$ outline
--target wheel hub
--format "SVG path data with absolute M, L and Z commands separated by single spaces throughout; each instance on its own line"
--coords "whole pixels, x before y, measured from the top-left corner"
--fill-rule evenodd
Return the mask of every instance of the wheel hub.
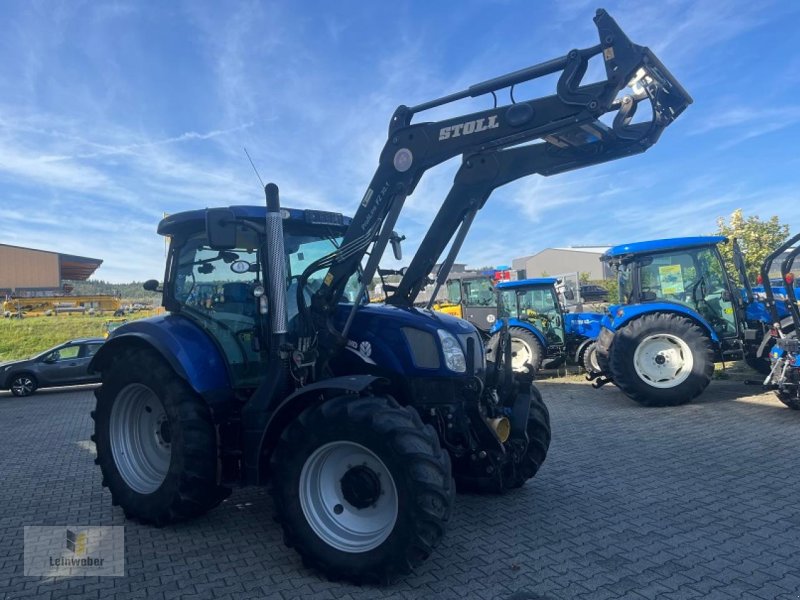
M 694 358 L 691 350 L 684 340 L 675 335 L 666 333 L 652 334 L 640 341 L 634 353 L 633 365 L 638 376 L 648 384 L 654 387 L 664 389 L 676 387 L 688 379 L 693 368 Z
M 375 504 L 380 496 L 381 492 L 381 488 L 379 476 L 367 466 L 359 465 L 349 469 L 341 479 L 342 493 L 346 501 L 357 509 L 363 509 Z

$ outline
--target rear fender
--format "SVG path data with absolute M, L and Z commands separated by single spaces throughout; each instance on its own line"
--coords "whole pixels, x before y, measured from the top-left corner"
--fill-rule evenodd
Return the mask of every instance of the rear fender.
M 385 379 L 369 375 L 348 376 L 334 377 L 311 384 L 297 390 L 282 401 L 272 413 L 261 438 L 256 468 L 257 478 L 256 484 L 264 484 L 268 478 L 270 457 L 276 446 L 285 427 L 306 409 L 319 404 L 329 399 L 347 394 L 357 397 L 365 392 L 376 383 L 386 383 Z
M 208 402 L 214 414 L 218 415 L 221 411 L 213 410 L 215 404 L 223 404 L 230 396 L 230 381 L 224 360 L 217 347 L 207 334 L 188 319 L 175 315 L 167 315 L 128 323 L 116 330 L 95 355 L 89 365 L 89 371 L 101 372 L 110 365 L 114 357 L 130 348 L 148 348 L 158 353 L 169 365 L 177 375 Z
M 681 304 L 669 302 L 649 302 L 645 304 L 622 305 L 615 307 L 611 317 L 610 323 L 604 320 L 603 326 L 611 330 L 615 331 L 622 327 L 632 320 L 647 314 L 658 313 L 669 313 L 676 314 L 687 317 L 694 321 L 705 330 L 714 344 L 719 345 L 720 341 L 717 334 L 707 320 L 695 311 Z

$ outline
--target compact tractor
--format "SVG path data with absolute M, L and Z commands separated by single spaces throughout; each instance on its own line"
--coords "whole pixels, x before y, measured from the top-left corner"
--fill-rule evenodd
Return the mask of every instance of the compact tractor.
M 610 306 L 597 341 L 597 361 L 600 368 L 589 375 L 597 388 L 611 381 L 635 401 L 648 406 L 668 406 L 686 403 L 701 393 L 710 382 L 715 362 L 744 358 L 749 365 L 765 374 L 771 372 L 770 351 L 775 341 L 776 329 L 787 336 L 795 327 L 785 301 L 775 299 L 767 272 L 762 275 L 767 283 L 763 289 L 753 288 L 748 280 L 743 255 L 733 240 L 733 259 L 739 285 L 735 284 L 726 268 L 718 246 L 729 241 L 724 237 L 703 236 L 648 241 L 612 247 L 600 258 L 618 271 L 619 304 Z M 788 247 L 785 243 L 771 255 L 770 262 Z
M 159 525 L 198 516 L 218 505 L 233 486 L 271 484 L 275 510 L 286 541 L 310 565 L 330 577 L 359 582 L 386 581 L 402 575 L 427 558 L 444 534 L 453 507 L 455 486 L 497 492 L 520 487 L 539 470 L 551 441 L 548 412 L 530 378 L 512 371 L 507 335 L 494 361 L 488 362 L 478 331 L 465 320 L 414 307 L 414 300 L 449 243 L 448 270 L 476 215 L 495 188 L 530 174 L 551 175 L 645 152 L 692 100 L 649 49 L 633 44 L 604 10 L 594 16 L 600 43 L 421 104 L 396 108 L 376 171 L 351 220 L 338 213 L 280 207 L 277 185 L 266 185 L 266 206 L 233 206 L 172 214 L 161 221 L 157 231 L 171 239 L 162 291 L 166 315 L 130 322 L 113 332 L 90 366 L 103 375 L 93 416 L 97 461 L 113 501 L 129 517 Z M 411 262 L 384 305 L 368 303 L 366 293 L 387 245 L 397 243 L 394 227 L 405 202 L 426 170 L 461 154 L 462 161 L 453 186 Z M 488 95 L 496 100 L 485 110 L 436 122 L 412 122 L 418 114 L 466 98 Z M 498 105 L 496 92 L 548 75 L 559 77 L 555 95 L 527 100 L 510 93 L 511 103 Z M 594 83 L 581 82 L 592 56 L 601 59 L 606 77 Z M 649 111 L 642 119 L 632 120 L 639 105 Z
M 769 351 L 769 370 L 763 384 L 768 389 L 774 390 L 779 399 L 791 409 L 800 410 L 800 341 L 796 335 L 800 324 L 800 311 L 794 287 L 795 279 L 792 269 L 795 260 L 800 251 L 800 246 L 793 248 L 800 240 L 800 235 L 795 235 L 765 259 L 759 274 L 760 286 L 754 290 L 764 294 L 764 303 L 773 325 L 769 332 L 771 338 L 765 346 Z M 782 258 L 780 266 L 780 282 L 778 286 L 773 286 L 770 277 L 772 265 L 778 257 Z
M 519 372 L 531 367 L 535 373 L 541 368 L 555 368 L 566 362 L 581 365 L 587 372 L 598 371 L 598 366 L 595 360 L 595 340 L 600 330 L 600 325 L 604 315 L 600 313 L 566 313 L 556 292 L 557 279 L 551 278 L 536 278 L 498 283 L 495 287 L 498 297 L 499 319 L 495 321 L 489 332 L 491 336 L 487 344 L 487 355 L 490 360 L 500 343 L 506 323 L 511 341 L 511 361 L 513 369 Z
M 486 276 L 470 275 L 453 278 L 447 281 L 447 301 L 433 303 L 433 309 L 466 319 L 485 335 L 488 360 L 492 360 L 506 327 L 511 340 L 511 365 L 515 372 L 538 372 L 540 368 L 556 368 L 567 362 L 581 365 L 588 371 L 600 370 L 594 359 L 594 341 L 600 330 L 600 324 L 604 315 L 600 313 L 566 313 L 557 293 L 558 279 L 544 278 L 494 282 Z

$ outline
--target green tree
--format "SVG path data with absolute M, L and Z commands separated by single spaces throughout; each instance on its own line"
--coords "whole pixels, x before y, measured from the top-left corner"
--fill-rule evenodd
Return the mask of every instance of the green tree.
M 789 236 L 789 226 L 781 223 L 777 216 L 773 216 L 764 222 L 756 215 L 745 217 L 741 209 L 735 209 L 727 221 L 724 217 L 717 218 L 717 235 L 722 235 L 737 240 L 744 256 L 748 278 L 751 282 L 755 281 L 761 265 L 766 257 L 770 253 Z M 727 244 L 719 246 L 729 272 L 732 274 L 736 272 L 732 260 L 732 244 Z

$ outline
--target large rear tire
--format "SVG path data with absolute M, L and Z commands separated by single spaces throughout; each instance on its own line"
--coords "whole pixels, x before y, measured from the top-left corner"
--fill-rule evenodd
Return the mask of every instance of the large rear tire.
M 198 516 L 219 504 L 230 491 L 218 485 L 218 454 L 216 433 L 207 404 L 167 366 L 162 358 L 152 350 L 137 348 L 121 352 L 102 373 L 102 387 L 96 390 L 96 410 L 91 413 L 96 425 L 93 437 L 97 450 L 96 464 L 101 468 L 104 486 L 110 489 L 113 504 L 121 506 L 126 516 L 143 522 L 161 525 Z
M 441 448 L 435 430 L 422 422 L 415 409 L 402 407 L 392 399 L 383 397 L 355 397 L 351 395 L 329 400 L 304 412 L 285 429 L 271 459 L 275 507 L 287 546 L 295 548 L 306 564 L 334 580 L 343 579 L 358 583 L 385 583 L 409 572 L 429 556 L 442 537 L 451 514 L 455 490 L 449 457 Z
M 700 394 L 710 383 L 714 368 L 714 355 L 710 339 L 702 328 L 689 318 L 670 313 L 655 313 L 631 321 L 616 331 L 610 354 L 609 363 L 612 379 L 617 386 L 632 399 L 645 406 L 673 406 L 687 403 Z
M 512 368 L 514 372 L 528 373 L 527 364 L 531 366 L 535 375 L 541 368 L 544 355 L 544 349 L 539 339 L 532 332 L 520 327 L 509 327 L 508 331 L 511 338 Z M 487 353 L 489 361 L 496 354 L 501 332 L 496 332 L 490 339 L 486 345 Z
M 800 410 L 800 396 L 796 390 L 793 394 L 787 391 L 776 390 L 776 394 L 780 401 L 789 408 L 793 410 Z
M 772 365 L 767 351 L 766 356 L 758 357 L 748 355 L 744 358 L 747 365 L 759 373 L 767 376 L 771 371 Z

